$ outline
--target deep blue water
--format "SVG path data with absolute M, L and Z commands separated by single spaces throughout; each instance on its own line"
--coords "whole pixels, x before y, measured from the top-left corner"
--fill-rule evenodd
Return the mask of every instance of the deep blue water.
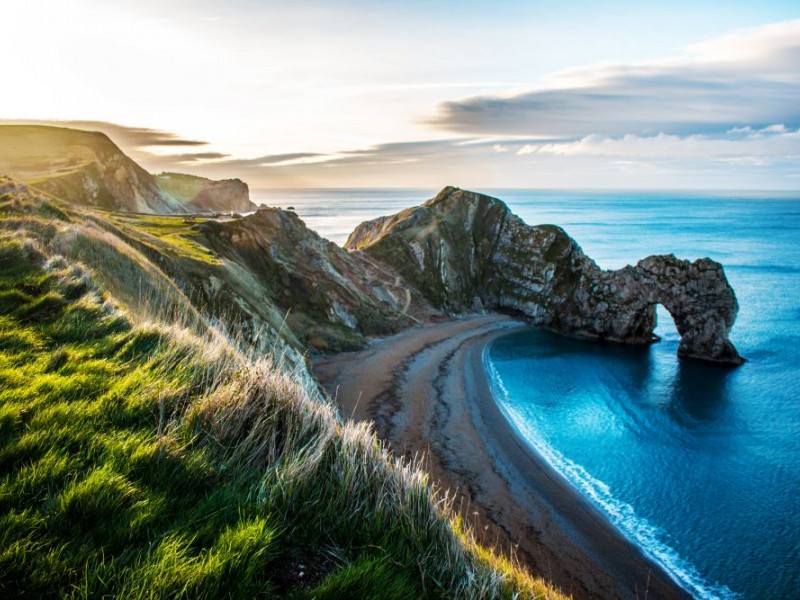
M 644 349 L 567 340 L 544 332 L 524 331 L 500 338 L 488 349 L 486 359 L 498 402 L 517 430 L 559 472 L 609 517 L 623 532 L 668 569 L 688 589 L 700 597 L 795 598 L 800 594 L 800 249 L 800 195 L 759 194 L 546 192 L 531 190 L 485 190 L 502 199 L 529 224 L 552 223 L 564 227 L 603 268 L 618 268 L 650 254 L 673 252 L 682 259 L 708 256 L 722 263 L 739 299 L 740 311 L 731 338 L 748 362 L 737 370 L 675 358 L 679 338 L 669 315 L 659 307 L 659 343 Z M 276 191 L 254 196 L 273 205 L 293 206 L 311 227 L 340 244 L 358 222 L 420 203 L 434 190 Z

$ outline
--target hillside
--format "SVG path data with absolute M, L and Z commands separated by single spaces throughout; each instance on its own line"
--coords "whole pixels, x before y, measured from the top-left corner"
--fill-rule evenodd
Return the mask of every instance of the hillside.
M 137 221 L 121 214 L 105 224 L 104 216 L 42 196 L 8 180 L 0 180 L 0 551 L 0 593 L 5 597 L 79 596 L 84 597 L 272 597 L 321 598 L 364 597 L 380 589 L 383 598 L 462 597 L 560 597 L 555 591 L 474 543 L 445 498 L 433 492 L 420 469 L 391 457 L 366 426 L 344 422 L 311 381 L 301 356 L 278 335 L 271 336 L 272 353 L 252 355 L 248 337 L 232 337 L 209 324 L 215 321 L 159 263 L 170 255 L 177 265 L 220 265 L 227 261 L 198 242 L 205 234 L 183 224 Z M 229 331 L 237 331 L 235 316 L 228 315 Z
M 251 202 L 247 184 L 238 179 L 230 179 L 215 181 L 202 177 L 177 173 L 161 173 L 155 176 L 159 188 L 182 203 L 189 212 L 250 212 L 256 210 L 257 206 Z
M 55 127 L 19 125 L 1 125 L 0 130 L 0 173 L 58 197 L 72 204 L 109 210 L 148 213 L 163 213 L 186 212 L 179 202 L 161 192 L 154 178 L 126 155 L 103 133 Z
M 217 181 L 190 175 L 169 173 L 153 176 L 126 155 L 103 133 L 47 126 L 21 125 L 0 125 L 0 173 L 62 199 L 70 204 L 113 211 L 154 214 L 164 214 L 208 212 L 248 212 L 257 209 L 250 199 L 248 185 L 237 179 Z

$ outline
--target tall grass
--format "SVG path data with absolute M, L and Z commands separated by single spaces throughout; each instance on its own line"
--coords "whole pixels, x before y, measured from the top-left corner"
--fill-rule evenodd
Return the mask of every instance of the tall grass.
M 191 318 L 189 326 L 165 323 L 151 302 L 150 315 L 128 310 L 104 290 L 114 273 L 100 271 L 126 264 L 101 260 L 92 270 L 53 252 L 63 248 L 63 231 L 43 240 L 39 228 L 0 230 L 0 597 L 42 596 L 152 598 L 172 597 L 421 598 L 561 597 L 549 586 L 477 544 L 459 520 L 447 495 L 434 493 L 420 465 L 396 459 L 379 442 L 368 425 L 342 421 L 334 408 L 305 377 L 302 369 L 278 356 L 256 358 L 240 351 L 221 334 Z M 87 236 L 95 254 L 102 243 L 116 244 L 102 236 Z

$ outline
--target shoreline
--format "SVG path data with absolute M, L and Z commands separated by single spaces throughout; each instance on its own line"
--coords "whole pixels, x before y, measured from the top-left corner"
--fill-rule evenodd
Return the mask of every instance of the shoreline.
M 691 598 L 685 590 L 610 523 L 608 519 L 527 444 L 503 414 L 492 393 L 488 374 L 483 361 L 484 350 L 492 340 L 525 325 L 504 315 L 478 315 L 422 326 L 371 343 L 365 350 L 316 359 L 312 367 L 315 376 L 336 401 L 344 418 L 374 421 L 377 434 L 395 453 L 408 456 L 425 455 L 424 467 L 436 487 L 453 491 L 461 514 L 472 527 L 481 543 L 514 555 L 526 567 L 576 598 Z

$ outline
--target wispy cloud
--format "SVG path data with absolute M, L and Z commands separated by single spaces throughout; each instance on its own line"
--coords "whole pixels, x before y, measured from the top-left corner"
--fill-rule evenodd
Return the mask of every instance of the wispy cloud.
M 477 96 L 440 104 L 437 115 L 426 121 L 442 129 L 467 135 L 520 135 L 566 137 L 581 137 L 597 134 L 609 136 L 671 134 L 675 135 L 718 134 L 739 127 L 763 128 L 777 123 L 796 129 L 800 123 L 800 20 L 775 24 L 725 36 L 688 48 L 683 56 L 637 65 L 601 65 L 561 72 L 549 78 L 547 87 L 511 96 Z
M 575 141 L 522 146 L 518 154 L 549 154 L 567 156 L 641 157 L 662 158 L 679 157 L 685 159 L 731 159 L 750 155 L 764 157 L 800 157 L 800 130 L 790 130 L 780 123 L 757 130 L 746 128 L 728 131 L 726 135 L 699 135 L 681 136 L 662 133 L 652 136 L 627 135 L 620 137 L 612 137 L 594 134 Z
M 181 164 L 187 164 L 204 163 L 208 161 L 215 161 L 228 158 L 230 155 L 226 153 L 214 152 L 198 152 L 196 153 L 169 154 L 158 157 L 163 160 Z

